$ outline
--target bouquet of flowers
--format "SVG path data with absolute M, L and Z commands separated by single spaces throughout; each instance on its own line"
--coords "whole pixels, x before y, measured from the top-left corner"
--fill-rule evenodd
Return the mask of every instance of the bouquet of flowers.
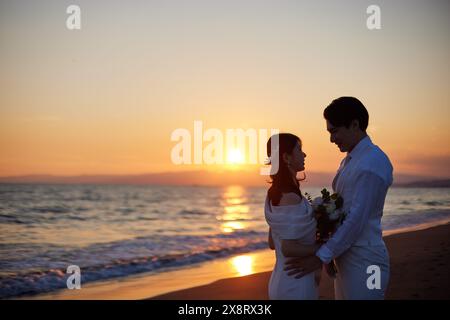
M 312 199 L 310 195 L 306 193 L 307 198 L 313 207 L 315 219 L 317 220 L 316 237 L 316 242 L 321 243 L 325 243 L 342 223 L 345 218 L 346 214 L 343 210 L 343 199 L 339 194 L 335 193 L 331 194 L 325 187 L 321 192 L 322 196 Z M 337 270 L 333 260 L 332 262 L 324 266 L 326 271 L 330 277 L 335 278 Z
M 339 194 L 335 193 L 331 194 L 325 187 L 321 192 L 322 196 L 313 199 L 307 194 L 308 199 L 313 207 L 315 218 L 317 222 L 316 240 L 320 243 L 326 242 L 335 231 L 345 218 L 345 213 L 343 210 L 343 198 Z

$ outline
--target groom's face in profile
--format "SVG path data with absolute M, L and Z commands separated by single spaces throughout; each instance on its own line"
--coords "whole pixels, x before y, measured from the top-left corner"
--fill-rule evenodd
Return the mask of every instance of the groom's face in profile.
M 327 126 L 327 130 L 330 134 L 330 142 L 336 144 L 341 152 L 349 152 L 351 149 L 353 145 L 354 137 L 354 132 L 351 128 L 347 128 L 344 126 L 337 127 L 333 126 L 328 119 L 326 122 Z

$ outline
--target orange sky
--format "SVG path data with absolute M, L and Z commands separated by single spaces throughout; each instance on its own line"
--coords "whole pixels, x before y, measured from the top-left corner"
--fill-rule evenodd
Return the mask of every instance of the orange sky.
M 0 88 L 0 176 L 35 174 L 73 175 L 84 174 L 122 174 L 204 169 L 210 167 L 189 165 L 176 166 L 171 161 L 170 154 L 175 142 L 170 141 L 170 135 L 177 127 L 192 130 L 194 120 L 202 120 L 206 129 L 278 129 L 299 135 L 303 140 L 308 170 L 334 172 L 343 155 L 329 141 L 322 115 L 323 108 L 334 98 L 350 94 L 361 99 L 368 109 L 371 117 L 368 131 L 373 139 L 390 157 L 397 173 L 450 177 L 449 160 L 450 79 L 449 5 L 448 1 L 379 1 L 382 14 L 382 30 L 369 31 L 365 26 L 366 9 L 370 2 L 362 1 L 308 3 L 300 1 L 196 1 L 187 3 L 182 1 L 164 2 L 150 1 L 131 3 L 119 1 L 79 1 L 83 21 L 81 31 L 68 31 L 65 26 L 67 4 L 43 1 L 38 4 L 21 1 L 2 1 L 0 8 Z

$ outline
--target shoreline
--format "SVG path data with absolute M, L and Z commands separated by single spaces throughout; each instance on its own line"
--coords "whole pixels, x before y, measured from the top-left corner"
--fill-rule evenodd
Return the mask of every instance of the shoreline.
M 214 260 L 208 261 L 174 270 L 169 270 L 158 274 L 146 273 L 88 283 L 82 286 L 82 290 L 71 290 L 65 289 L 27 296 L 13 297 L 8 299 L 50 299 L 54 300 L 71 299 L 172 299 L 170 295 L 177 297 L 180 291 L 195 289 L 202 286 L 206 286 L 229 281 L 235 282 L 238 287 L 242 285 L 235 279 L 240 279 L 241 282 L 248 282 L 250 286 L 254 283 L 268 282 L 269 277 L 275 261 L 274 252 L 268 249 L 259 250 Z M 394 235 L 406 234 L 431 229 L 445 225 L 449 226 L 450 220 L 442 220 L 437 222 L 421 224 L 416 226 L 390 230 L 383 232 L 385 240 Z M 320 292 L 328 292 L 333 284 L 322 281 Z M 251 267 L 245 266 L 238 270 L 239 266 L 235 263 L 240 259 L 245 263 L 250 263 Z M 258 294 L 254 299 L 260 299 Z M 328 295 L 320 296 L 326 299 Z M 324 275 L 323 279 L 328 278 Z
M 265 272 L 272 269 L 274 262 L 274 252 L 268 249 L 261 249 L 224 258 L 199 263 L 194 265 L 190 265 L 177 269 L 170 269 L 161 273 L 145 273 L 133 275 L 101 281 L 90 282 L 85 285 L 81 284 L 81 290 L 73 290 L 63 289 L 35 295 L 16 297 L 10 299 L 54 300 L 85 300 L 98 300 L 121 299 L 127 300 L 134 299 L 142 299 L 179 290 L 207 284 L 223 278 L 233 278 L 243 276 L 246 272 L 255 273 Z M 240 271 L 235 261 L 243 257 L 250 259 L 252 265 L 249 271 L 247 267 Z M 184 281 L 184 279 L 189 279 L 189 281 Z
M 450 226 L 448 222 L 433 226 L 416 228 L 412 230 L 387 235 L 383 237 L 390 255 L 391 272 L 389 285 L 386 294 L 386 300 L 414 300 L 437 299 L 450 300 L 450 275 L 448 271 L 450 267 Z M 268 282 L 272 271 L 268 271 L 241 278 L 222 279 L 207 285 L 177 291 L 148 298 L 152 300 L 268 300 Z M 319 300 L 334 300 L 334 288 L 332 279 L 323 274 L 319 289 Z

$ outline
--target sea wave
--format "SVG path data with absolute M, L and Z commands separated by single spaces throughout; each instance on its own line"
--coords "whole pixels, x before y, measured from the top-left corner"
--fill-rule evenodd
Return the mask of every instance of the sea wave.
M 0 298 L 5 298 L 36 294 L 65 288 L 67 279 L 71 275 L 66 273 L 66 268 L 73 263 L 81 268 L 81 282 L 85 283 L 100 280 L 126 276 L 146 272 L 159 271 L 187 266 L 197 263 L 255 250 L 267 247 L 266 234 L 261 232 L 249 231 L 243 231 L 230 234 L 222 234 L 202 236 L 181 236 L 161 237 L 157 239 L 150 237 L 141 237 L 130 240 L 91 245 L 85 248 L 69 250 L 53 245 L 50 250 L 43 252 L 43 246 L 35 245 L 34 250 L 26 250 L 22 256 L 28 256 L 27 260 L 17 259 L 0 262 L 0 269 L 4 271 L 0 277 Z M 23 269 L 27 264 L 35 267 L 28 272 L 14 273 L 20 265 Z M 18 252 L 23 244 L 8 244 L 9 248 L 16 246 Z M 50 263 L 51 267 L 46 269 L 42 268 Z M 40 271 L 35 269 L 41 265 Z
M 438 222 L 450 218 L 450 210 L 425 210 L 418 212 L 395 214 L 392 213 L 383 217 L 382 222 L 383 230 L 391 230 L 408 227 L 411 227 L 426 223 Z

